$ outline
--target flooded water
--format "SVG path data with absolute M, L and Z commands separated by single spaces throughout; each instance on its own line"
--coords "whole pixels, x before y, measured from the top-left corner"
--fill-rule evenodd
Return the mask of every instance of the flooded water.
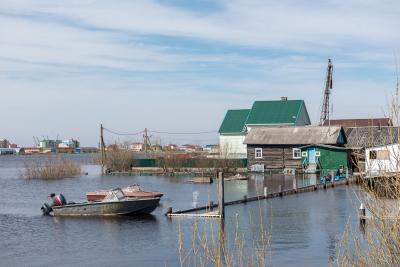
M 179 266 L 178 240 L 181 233 L 187 250 L 191 248 L 190 240 L 195 224 L 217 224 L 215 219 L 169 219 L 163 215 L 169 206 L 175 210 L 190 208 L 197 205 L 203 205 L 210 200 L 217 202 L 216 191 L 216 184 L 196 184 L 184 183 L 190 177 L 148 176 L 100 176 L 100 167 L 88 164 L 91 160 L 89 155 L 75 155 L 70 157 L 83 163 L 88 175 L 54 181 L 42 180 L 27 180 L 19 176 L 26 160 L 43 160 L 44 156 L 0 156 L 0 266 L 45 266 L 54 264 L 69 266 Z M 226 207 L 225 231 L 227 240 L 232 240 L 234 234 L 238 231 L 244 235 L 247 251 L 253 253 L 252 242 L 260 237 L 256 235 L 266 228 L 271 234 L 272 240 L 268 250 L 269 255 L 268 263 L 277 266 L 326 266 L 336 254 L 338 247 L 338 241 L 347 223 L 356 224 L 358 203 L 351 187 L 345 186 L 327 190 L 300 194 L 279 198 Z M 42 216 L 40 208 L 50 192 L 62 192 L 69 201 L 85 201 L 85 192 L 94 190 L 128 186 L 136 183 L 140 185 L 146 190 L 160 191 L 165 194 L 160 205 L 151 215 L 134 217 L 98 218 L 55 218 Z M 266 185 L 269 192 L 277 191 L 280 184 L 285 190 L 293 187 L 293 176 L 273 175 L 254 175 L 247 181 L 230 181 L 225 183 L 225 201 L 262 194 Z M 297 177 L 297 186 L 309 185 L 316 182 L 316 177 Z M 193 262 L 186 261 L 184 265 L 193 265 Z

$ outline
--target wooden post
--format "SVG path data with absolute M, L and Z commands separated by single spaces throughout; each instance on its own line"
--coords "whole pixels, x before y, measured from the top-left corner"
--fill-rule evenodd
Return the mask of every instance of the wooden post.
M 173 210 L 172 207 L 168 207 L 167 212 L 166 211 L 165 216 L 169 216 L 167 215 L 172 214 Z
M 268 196 L 268 187 L 264 187 L 264 197 L 267 198 Z
M 297 191 L 297 181 L 295 176 L 293 179 L 293 188 L 295 191 L 296 193 Z
M 279 195 L 279 196 L 283 196 L 282 190 L 282 186 L 283 185 L 279 184 L 279 189 L 278 187 Z
M 243 202 L 246 203 L 247 203 L 247 195 L 244 195 L 243 198 Z
M 221 219 L 224 219 L 225 214 L 224 207 L 224 183 L 223 172 L 219 172 L 218 177 L 218 201 L 219 213 L 221 217 Z
M 366 209 L 363 204 L 362 202 L 359 209 L 359 219 L 361 224 L 365 224 L 366 220 Z
M 209 204 L 209 210 L 212 211 L 213 209 L 213 205 L 214 205 L 213 201 L 210 201 Z
M 105 157 L 104 148 L 103 129 L 103 124 L 101 124 L 100 131 L 100 141 L 101 157 L 101 173 L 104 174 L 104 161 Z

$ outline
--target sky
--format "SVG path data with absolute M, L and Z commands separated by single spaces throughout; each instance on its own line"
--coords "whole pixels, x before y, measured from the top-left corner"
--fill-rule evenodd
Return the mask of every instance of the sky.
M 287 0 L 276 1 L 262 0 L 112 0 L 0 0 L 0 138 L 6 138 L 23 146 L 33 146 L 33 136 L 56 138 L 78 138 L 83 146 L 98 146 L 100 123 L 107 128 L 126 133 L 135 133 L 147 128 L 152 131 L 151 135 L 163 143 L 194 143 L 205 144 L 218 142 L 218 130 L 227 109 L 250 108 L 254 100 L 274 100 L 286 95 L 289 99 L 304 99 L 313 124 L 319 120 L 327 62 L 331 57 L 334 67 L 333 87 L 331 98 L 332 118 L 368 118 L 385 116 L 389 99 L 396 87 L 396 58 L 400 58 L 400 18 L 400 3 L 396 0 L 331 0 L 323 1 Z M 106 132 L 106 142 L 140 141 L 142 135 L 119 136 Z M 153 131 L 179 133 L 215 132 L 214 133 L 182 135 L 161 134 Z

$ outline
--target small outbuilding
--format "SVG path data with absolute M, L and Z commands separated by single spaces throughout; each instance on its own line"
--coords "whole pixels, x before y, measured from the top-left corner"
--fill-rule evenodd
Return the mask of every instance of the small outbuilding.
M 335 173 L 339 172 L 344 173 L 350 169 L 350 149 L 343 147 L 333 146 L 331 145 L 315 144 L 305 146 L 301 147 L 302 164 L 304 171 L 310 173 L 314 173 L 319 172 L 323 176 L 333 172 Z
M 372 176 L 383 175 L 391 173 L 396 173 L 400 172 L 400 144 L 397 143 L 393 144 L 369 148 L 366 148 L 365 153 L 365 163 L 366 171 L 367 175 Z

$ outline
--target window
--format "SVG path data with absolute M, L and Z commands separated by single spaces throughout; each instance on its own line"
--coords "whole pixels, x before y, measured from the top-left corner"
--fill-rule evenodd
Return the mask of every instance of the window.
M 303 151 L 302 153 L 302 157 L 307 157 L 307 151 Z
M 293 148 L 293 159 L 300 159 L 301 157 L 301 149 L 297 148 Z
M 262 152 L 262 148 L 255 148 L 255 157 L 256 159 L 260 159 L 263 158 Z
M 320 151 L 316 151 L 315 154 L 316 157 L 320 157 Z
M 375 151 L 369 151 L 369 158 L 372 159 L 377 159 L 377 152 Z

